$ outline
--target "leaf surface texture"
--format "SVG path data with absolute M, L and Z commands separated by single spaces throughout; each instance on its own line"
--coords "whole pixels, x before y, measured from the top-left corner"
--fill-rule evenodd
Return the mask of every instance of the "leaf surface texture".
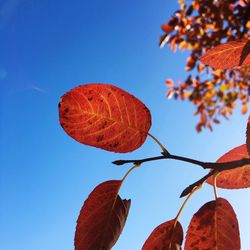
M 151 115 L 149 110 L 142 102 L 132 95 L 125 91 L 115 86 L 108 84 L 88 84 L 86 85 L 78 86 L 65 94 L 61 99 L 59 106 L 60 123 L 66 133 L 79 142 L 85 144 L 106 150 L 114 152 L 124 153 L 133 151 L 141 146 L 144 142 L 151 125 Z

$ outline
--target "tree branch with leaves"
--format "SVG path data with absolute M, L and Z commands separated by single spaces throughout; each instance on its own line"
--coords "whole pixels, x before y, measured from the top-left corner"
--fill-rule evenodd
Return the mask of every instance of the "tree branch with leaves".
M 112 152 L 125 153 L 131 152 L 142 146 L 149 135 L 161 149 L 158 156 L 129 160 L 117 160 L 112 163 L 118 165 L 133 164 L 121 180 L 110 180 L 100 184 L 92 191 L 82 206 L 77 222 L 75 236 L 75 250 L 107 250 L 112 248 L 118 239 L 125 225 L 132 200 L 122 199 L 119 194 L 120 188 L 124 181 L 133 170 L 148 162 L 159 160 L 176 160 L 197 165 L 205 170 L 210 170 L 205 175 L 182 191 L 181 197 L 187 196 L 175 217 L 161 224 L 153 230 L 142 247 L 143 250 L 162 249 L 174 250 L 180 249 L 183 244 L 183 230 L 178 218 L 186 204 L 194 193 L 201 189 L 203 182 L 212 185 L 214 191 L 215 199 L 204 204 L 193 216 L 188 227 L 184 248 L 186 250 L 201 249 L 240 250 L 240 238 L 238 221 L 233 208 L 226 199 L 218 197 L 216 188 L 239 189 L 250 187 L 250 115 L 248 120 L 246 134 L 246 143 L 234 148 L 222 156 L 215 162 L 205 162 L 170 153 L 149 131 L 151 127 L 151 114 L 148 108 L 139 100 L 129 93 L 111 84 L 92 83 L 76 87 L 62 96 L 59 105 L 59 112 L 60 124 L 67 134 L 78 142 Z M 249 19 L 249 1 L 207 1 L 193 0 L 189 6 L 184 1 L 180 1 L 181 8 L 163 27 L 166 33 L 162 39 L 162 44 L 169 43 L 173 51 L 177 46 L 182 49 L 188 49 L 192 51 L 187 63 L 187 70 L 191 70 L 196 66 L 199 75 L 205 70 L 205 65 L 212 67 L 213 71 L 207 67 L 211 79 L 203 79 L 199 76 L 193 78 L 189 75 L 185 82 L 170 88 L 168 95 L 173 92 L 175 97 L 188 98 L 197 106 L 197 112 L 202 116 L 197 128 L 199 132 L 203 126 L 211 128 L 211 121 L 218 123 L 217 116 L 231 114 L 236 100 L 239 99 L 243 105 L 242 113 L 246 113 L 249 94 L 250 43 L 248 37 Z M 219 44 L 223 40 L 227 40 L 224 44 Z M 168 85 L 172 84 L 172 80 L 168 80 Z
M 186 65 L 185 70 L 190 72 L 185 80 L 179 80 L 176 84 L 170 79 L 165 80 L 168 88 L 167 97 L 184 100 L 186 99 L 193 103 L 196 107 L 195 115 L 199 115 L 199 121 L 195 129 L 199 132 L 204 128 L 209 128 L 211 131 L 214 124 L 220 123 L 220 117 L 228 118 L 233 112 L 233 110 L 237 103 L 241 103 L 241 110 L 242 114 L 246 114 L 248 110 L 248 106 L 250 91 L 250 65 L 243 63 L 234 68 L 228 67 L 218 67 L 214 65 L 213 69 L 205 66 L 206 62 L 204 61 L 199 62 L 199 58 L 207 52 L 208 50 L 226 42 L 242 42 L 242 44 L 249 39 L 250 33 L 250 3 L 248 0 L 242 1 L 236 0 L 224 1 L 207 0 L 209 1 L 195 0 L 189 1 L 179 0 L 180 9 L 175 12 L 170 18 L 168 22 L 162 25 L 162 29 L 164 33 L 161 37 L 160 47 L 168 45 L 174 53 L 178 48 L 180 51 L 187 50 L 191 52 L 186 61 Z M 226 61 L 230 62 L 234 60 L 234 53 L 228 53 Z M 220 60 L 216 57 L 219 64 Z M 249 47 L 244 49 L 249 50 Z
M 85 144 L 113 152 L 121 152 L 125 153 L 133 151 L 142 146 L 148 135 L 160 146 L 162 152 L 160 156 L 152 157 L 136 160 L 119 160 L 112 162 L 117 165 L 129 164 L 133 165 L 121 180 L 112 180 L 99 184 L 91 193 L 81 209 L 76 228 L 75 237 L 75 250 L 111 249 L 118 239 L 125 224 L 129 211 L 131 200 L 122 199 L 119 194 L 120 187 L 131 171 L 150 161 L 161 160 L 177 160 L 197 165 L 205 169 L 211 169 L 206 175 L 189 186 L 182 192 L 181 197 L 187 196 L 175 218 L 163 223 L 154 229 L 142 247 L 143 250 L 160 249 L 180 249 L 183 239 L 183 232 L 181 224 L 178 220 L 180 214 L 187 202 L 194 193 L 201 188 L 204 181 L 214 186 L 216 200 L 207 203 L 193 216 L 188 229 L 186 237 L 185 249 L 202 249 L 216 245 L 220 249 L 240 250 L 240 240 L 238 222 L 233 209 L 229 202 L 222 198 L 217 198 L 216 185 L 222 188 L 250 188 L 250 159 L 249 155 L 250 147 L 249 141 L 250 127 L 250 121 L 247 127 L 247 143 L 233 149 L 221 157 L 216 163 L 204 162 L 182 156 L 170 154 L 166 148 L 153 136 L 149 132 L 151 125 L 151 115 L 149 110 L 142 102 L 132 95 L 117 87 L 109 84 L 88 84 L 74 88 L 63 96 L 59 104 L 59 110 L 60 122 L 66 133 L 79 142 Z M 230 237 L 223 239 L 223 230 L 228 227 L 233 228 L 230 232 Z M 208 219 L 204 223 L 204 215 Z

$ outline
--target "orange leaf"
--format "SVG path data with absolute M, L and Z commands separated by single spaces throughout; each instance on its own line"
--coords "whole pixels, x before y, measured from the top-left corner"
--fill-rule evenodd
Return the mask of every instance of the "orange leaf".
M 144 244 L 142 248 L 142 250 L 162 249 L 173 250 L 180 249 L 183 239 L 183 230 L 181 225 L 178 221 L 175 227 L 174 226 L 175 219 L 168 221 L 159 225 L 159 226 L 155 228 L 148 238 Z
M 222 198 L 218 198 L 217 201 L 211 201 L 202 206 L 193 216 L 188 228 L 185 245 L 185 250 L 204 249 L 209 249 L 213 250 L 217 249 L 222 250 L 240 250 L 240 241 L 238 221 L 237 220 L 236 215 L 232 207 L 228 201 Z
M 234 41 L 228 42 L 224 44 L 219 45 L 212 49 L 207 51 L 205 55 L 200 58 L 200 61 L 216 69 L 229 69 L 240 66 L 249 65 L 250 65 L 250 40 L 246 40 L 248 41 Z
M 61 126 L 62 126 L 66 133 L 76 140 L 81 143 L 100 148 L 110 151 L 124 153 L 132 151 L 140 147 L 144 142 L 151 125 L 151 117 L 150 112 L 146 106 L 139 100 L 132 95 L 119 88 L 109 84 L 88 84 L 74 88 L 63 96 L 59 104 L 59 113 Z
M 245 165 L 245 166 L 238 168 L 223 171 L 217 176 L 216 181 L 218 187 L 228 189 L 235 189 L 246 188 L 250 187 L 250 165 Z M 246 144 L 237 147 L 231 150 L 225 154 L 217 160 L 218 163 L 225 162 L 240 160 L 244 158 L 249 158 L 249 153 L 248 155 Z M 206 182 L 211 185 L 213 184 L 213 180 L 212 178 L 208 178 Z
M 250 155 L 250 117 L 249 115 L 248 120 L 246 134 L 246 142 L 248 154 Z
M 203 71 L 205 67 L 205 65 L 201 63 L 197 66 L 197 68 L 199 73 Z
M 106 249 L 110 249 L 115 244 L 119 237 L 125 224 L 128 214 L 130 206 L 131 200 L 122 200 L 118 194 L 122 181 L 118 180 L 110 180 L 112 181 L 107 181 L 97 186 L 91 193 L 88 198 L 84 203 L 77 221 L 75 236 L 75 250 L 87 250 Z
M 174 83 L 173 80 L 169 79 L 165 80 L 165 82 L 166 86 L 171 87 L 175 84 Z
M 246 26 L 249 30 L 250 28 L 250 21 L 247 21 Z
M 242 114 L 246 114 L 248 110 L 248 104 L 246 103 L 244 104 L 242 104 L 241 112 Z

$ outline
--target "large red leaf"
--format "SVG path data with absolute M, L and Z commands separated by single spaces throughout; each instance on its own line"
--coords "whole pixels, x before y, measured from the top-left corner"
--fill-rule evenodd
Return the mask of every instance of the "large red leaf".
M 65 94 L 61 99 L 59 106 L 59 110 L 60 122 L 66 133 L 81 143 L 100 148 L 110 151 L 123 153 L 132 151 L 140 147 L 144 142 L 151 125 L 151 117 L 150 112 L 146 106 L 139 100 L 132 95 L 119 88 L 109 84 L 88 84 L 86 85 L 78 86 Z
M 238 168 L 234 168 L 236 169 L 222 171 L 217 177 L 216 179 L 216 183 L 218 187 L 228 189 L 235 189 L 246 188 L 250 187 L 250 165 L 245 165 L 245 166 Z M 249 153 L 248 155 L 246 144 L 237 147 L 231 150 L 225 154 L 217 160 L 218 163 L 225 162 L 240 160 L 244 158 L 249 158 Z M 213 183 L 213 179 L 208 177 L 207 182 L 208 183 L 212 185 Z
M 106 250 L 110 249 L 115 244 L 119 237 L 125 224 L 128 214 L 130 206 L 130 200 L 122 200 L 118 194 L 119 189 L 121 185 L 122 181 L 118 180 L 111 180 L 103 183 L 97 186 L 91 193 L 81 209 L 79 217 L 78 217 L 75 235 L 75 250 L 95 250 L 99 249 Z
M 203 249 L 216 250 L 240 250 L 240 239 L 238 222 L 234 211 L 232 207 L 227 200 L 218 197 L 217 201 L 211 201 L 202 206 L 194 215 L 189 225 L 188 230 L 186 235 L 185 250 Z
M 142 248 L 142 250 L 148 250 L 157 249 L 161 250 L 162 249 L 171 250 L 175 250 L 180 249 L 183 239 L 183 230 L 181 225 L 178 221 L 175 227 L 174 226 L 175 219 L 168 221 L 159 225 L 159 226 L 155 228 L 148 238 L 144 244 Z
M 215 69 L 226 69 L 226 68 L 230 69 L 239 66 L 250 65 L 250 40 L 245 40 L 247 41 L 231 41 L 224 44 L 219 45 L 210 50 L 208 50 L 205 54 L 205 55 L 200 58 L 200 61 L 214 68 Z
M 246 134 L 246 143 L 249 156 L 250 154 L 250 117 L 249 115 L 248 120 Z

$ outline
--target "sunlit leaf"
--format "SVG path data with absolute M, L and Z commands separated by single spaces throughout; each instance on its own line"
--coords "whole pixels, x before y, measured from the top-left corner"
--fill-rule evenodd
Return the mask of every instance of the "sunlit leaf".
M 118 194 L 119 189 L 121 185 L 122 181 L 118 180 L 111 180 L 103 183 L 97 186 L 91 193 L 88 198 L 85 202 L 78 217 L 75 235 L 75 250 L 95 250 L 99 249 L 108 250 L 115 244 L 121 233 L 126 221 L 128 214 L 130 206 L 130 200 L 122 200 Z
M 228 42 L 224 44 L 219 45 L 212 49 L 207 51 L 205 55 L 200 58 L 201 62 L 212 67 L 216 69 L 230 69 L 239 66 L 250 65 L 250 41 L 246 40 L 247 41 L 234 41 Z
M 59 113 L 61 125 L 68 135 L 81 143 L 100 148 L 110 151 L 123 153 L 132 151 L 140 147 L 144 142 L 151 125 L 151 117 L 150 112 L 146 106 L 139 100 L 132 95 L 119 88 L 109 84 L 88 84 L 74 88 L 63 96 L 59 104 Z
M 203 249 L 220 250 L 240 250 L 240 241 L 238 221 L 237 220 L 236 215 L 232 207 L 227 200 L 218 197 L 217 201 L 211 201 L 202 206 L 193 216 L 188 228 L 185 245 L 185 250 L 192 250 L 196 249 L 199 250 Z
M 217 176 L 216 181 L 218 187 L 228 189 L 235 189 L 246 188 L 250 187 L 250 165 L 246 165 L 239 168 L 236 168 L 231 170 L 227 170 L 223 171 Z M 240 160 L 244 158 L 249 158 L 249 153 L 248 155 L 246 144 L 244 144 L 231 150 L 225 154 L 216 161 L 219 163 L 233 161 Z M 214 180 L 210 177 L 207 181 L 207 183 L 212 185 Z
M 175 250 L 182 249 L 179 247 L 181 247 L 183 239 L 183 230 L 181 225 L 178 221 L 174 228 L 174 225 L 175 219 L 168 221 L 159 225 L 159 226 L 155 228 L 148 238 L 144 244 L 142 248 L 142 250 L 147 250 L 160 249 L 158 250 L 164 249 L 171 250 Z

